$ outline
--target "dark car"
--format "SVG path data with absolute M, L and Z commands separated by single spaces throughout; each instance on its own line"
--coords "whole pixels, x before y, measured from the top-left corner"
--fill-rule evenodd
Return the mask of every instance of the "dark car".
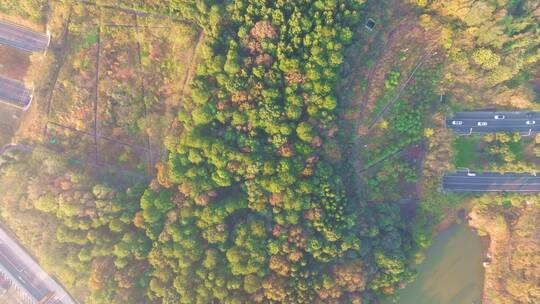
M 376 23 L 373 19 L 369 18 L 365 25 L 365 26 L 367 30 L 372 31 L 374 28 L 376 24 Z

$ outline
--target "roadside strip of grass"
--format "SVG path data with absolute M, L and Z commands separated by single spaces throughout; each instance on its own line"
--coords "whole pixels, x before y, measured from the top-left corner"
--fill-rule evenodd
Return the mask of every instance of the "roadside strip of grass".
M 478 154 L 476 150 L 478 142 L 478 138 L 470 136 L 459 136 L 454 140 L 453 144 L 453 148 L 455 152 L 453 161 L 456 168 L 467 168 L 474 167 L 478 162 Z

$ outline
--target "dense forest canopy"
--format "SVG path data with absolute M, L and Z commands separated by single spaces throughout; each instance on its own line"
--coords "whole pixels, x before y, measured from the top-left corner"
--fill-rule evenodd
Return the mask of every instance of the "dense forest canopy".
M 528 105 L 524 101 L 531 98 L 517 86 L 526 83 L 540 58 L 540 8 L 537 0 L 488 1 L 457 0 L 447 1 L 432 1 L 416 0 L 417 5 L 425 9 L 419 20 L 431 31 L 440 31 L 441 35 L 440 40 L 450 59 L 445 76 L 447 84 L 463 103 L 481 101 L 495 103 L 502 107 L 524 108 Z
M 337 130 L 335 111 L 337 102 L 334 90 L 343 60 L 343 52 L 351 40 L 362 2 L 356 1 L 304 1 L 265 3 L 258 1 L 233 1 L 227 5 L 206 7 L 209 14 L 219 11 L 219 19 L 209 18 L 204 25 L 209 35 L 202 63 L 192 84 L 192 102 L 185 103 L 178 117 L 182 122 L 183 132 L 179 139 L 168 146 L 170 152 L 163 180 L 146 191 L 141 201 L 143 228 L 155 244 L 149 256 L 149 262 L 155 269 L 150 284 L 151 298 L 161 298 L 164 303 L 206 303 L 214 301 L 229 303 L 273 301 L 291 303 L 310 303 L 314 301 L 358 302 L 362 291 L 389 292 L 401 281 L 412 277 L 402 249 L 414 246 L 409 238 L 400 236 L 399 211 L 387 204 L 363 210 L 359 201 L 346 197 L 339 167 L 331 167 L 320 152 Z
M 178 114 L 180 130 L 165 140 L 169 154 L 166 162 L 159 164 L 157 176 L 145 190 L 142 184 L 118 183 L 121 179 L 96 174 L 99 170 L 69 155 L 59 156 L 43 150 L 7 154 L 1 167 L 3 188 L 14 187 L 14 181 L 22 181 L 17 190 L 2 198 L 2 214 L 15 232 L 41 256 L 47 251 L 56 253 L 44 259 L 44 266 L 62 277 L 63 282 L 87 303 L 137 303 L 146 300 L 155 303 L 236 303 L 257 302 L 308 303 L 359 303 L 378 294 L 391 293 L 400 283 L 414 277 L 407 263 L 415 246 L 400 218 L 399 208 L 389 204 L 365 205 L 356 196 L 347 194 L 341 165 L 329 163 L 324 152 L 337 146 L 336 108 L 338 103 L 335 91 L 344 59 L 344 51 L 352 41 L 355 29 L 361 25 L 359 15 L 363 1 L 278 1 L 271 3 L 256 1 L 234 1 L 223 3 L 180 1 L 163 7 L 161 2 L 146 3 L 140 7 L 153 12 L 171 14 L 191 20 L 204 29 L 205 38 L 189 97 Z M 21 226 L 29 216 L 40 218 L 31 228 Z M 62 260 L 68 261 L 66 267 L 55 267 Z
M 48 152 L 39 150 L 32 152 L 7 152 L 0 160 L 0 212 L 2 217 L 22 241 L 28 244 L 39 257 L 42 264 L 55 273 L 61 280 L 77 297 L 86 299 L 85 303 L 139 303 L 144 297 L 144 286 L 148 285 L 144 273 L 148 271 L 146 257 L 152 244 L 142 231 L 137 229 L 132 221 L 136 211 L 139 210 L 138 201 L 144 189 L 144 184 L 139 184 L 128 187 L 111 182 L 119 178 L 112 176 L 108 178 L 96 176 L 93 170 L 86 169 L 79 164 L 74 164 Z

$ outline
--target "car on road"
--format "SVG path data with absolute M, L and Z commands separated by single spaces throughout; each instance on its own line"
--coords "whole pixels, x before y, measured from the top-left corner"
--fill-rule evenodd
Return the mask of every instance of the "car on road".
M 374 27 L 375 27 L 376 23 L 372 18 L 369 18 L 365 25 L 365 28 L 369 31 L 373 31 Z
M 526 120 L 526 125 L 535 125 L 536 123 L 536 121 L 532 120 L 528 120 L 527 122 Z
M 486 122 L 478 122 L 477 125 L 480 126 L 486 126 L 489 124 Z
M 495 114 L 494 119 L 497 120 L 505 119 L 505 115 L 499 114 L 497 115 L 496 116 Z
M 27 284 L 29 283 L 20 275 L 16 275 L 17 279 L 19 279 L 22 283 Z
M 452 125 L 462 125 L 463 123 L 463 121 L 458 121 L 454 120 L 453 122 L 452 120 Z
M 467 176 L 474 177 L 476 176 L 476 173 L 471 172 L 467 172 Z

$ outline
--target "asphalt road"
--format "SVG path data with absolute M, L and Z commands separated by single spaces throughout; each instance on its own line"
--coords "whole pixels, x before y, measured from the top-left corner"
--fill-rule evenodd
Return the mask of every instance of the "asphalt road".
M 475 173 L 477 176 L 468 176 L 467 172 L 458 172 L 454 173 L 446 173 L 443 177 L 443 188 L 445 191 L 456 192 L 540 192 L 540 175 L 536 176 L 528 174 L 516 173 L 508 173 L 504 174 L 496 173 Z
M 24 286 L 27 291 L 30 292 L 35 299 L 42 299 L 49 291 L 49 290 L 40 285 L 39 282 L 35 282 L 34 275 L 31 271 L 27 270 L 24 266 L 16 257 L 6 244 L 0 242 L 0 263 L 9 271 L 12 276 L 16 278 L 20 285 Z
M 45 34 L 34 31 L 30 29 L 4 20 L 0 20 L 0 44 L 4 44 L 24 51 L 31 52 L 42 52 L 46 50 L 49 44 L 49 36 Z
M 23 109 L 27 109 L 30 104 L 32 100 L 32 93 L 29 89 L 25 87 L 23 83 L 0 75 L 0 101 Z
M 452 129 L 458 133 L 462 134 L 477 133 L 512 132 L 526 133 L 533 132 L 540 132 L 540 112 L 487 112 L 473 111 L 471 112 L 457 112 L 453 117 L 446 120 L 447 127 Z M 495 115 L 504 115 L 504 119 L 495 119 Z M 533 121 L 536 123 L 534 124 L 527 125 L 526 121 Z M 477 125 L 482 122 L 488 123 L 484 126 Z
M 46 273 L 4 230 L 0 223 L 0 263 L 15 279 L 19 285 L 23 286 L 35 298 L 39 300 L 49 295 L 51 300 L 44 303 L 76 304 L 72 298 L 65 292 L 63 288 Z

